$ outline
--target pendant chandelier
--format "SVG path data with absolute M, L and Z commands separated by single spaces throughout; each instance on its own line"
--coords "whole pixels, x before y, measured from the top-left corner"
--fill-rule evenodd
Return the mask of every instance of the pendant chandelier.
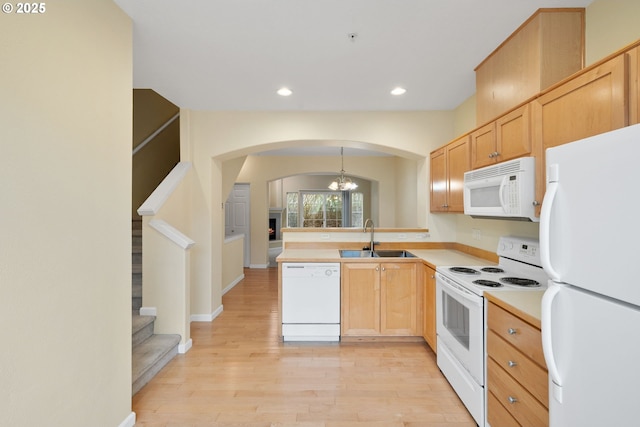
M 341 157 L 342 167 L 340 172 L 340 176 L 335 179 L 328 187 L 330 189 L 334 191 L 349 191 L 353 190 L 357 188 L 357 184 L 353 182 L 350 178 L 344 176 L 345 171 L 344 170 L 344 160 L 343 147 L 341 147 Z

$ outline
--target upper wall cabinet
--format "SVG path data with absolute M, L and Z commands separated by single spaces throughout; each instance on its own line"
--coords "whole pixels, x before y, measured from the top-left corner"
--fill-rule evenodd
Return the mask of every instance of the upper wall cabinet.
M 536 201 L 542 201 L 545 187 L 545 170 L 544 157 L 546 149 L 623 127 L 627 125 L 627 104 L 626 65 L 627 55 L 621 54 L 590 69 L 543 94 L 531 103 L 534 110 L 534 136 L 535 144 L 538 149 L 536 192 Z
M 534 96 L 538 93 L 581 69 L 584 65 L 584 48 L 585 14 L 583 7 L 569 9 L 540 9 L 533 15 L 476 68 L 476 123 L 486 123 Z
M 464 172 L 470 170 L 470 161 L 469 134 L 465 136 L 453 141 L 437 150 L 431 153 L 430 160 L 431 181 L 430 202 L 430 208 L 431 212 L 449 212 L 464 213 L 463 190 Z
M 530 124 L 530 108 L 528 103 L 509 112 L 491 123 L 471 132 L 471 164 L 473 169 L 521 157 L 530 155 L 532 151 Z
M 640 123 L 640 45 L 627 52 L 629 60 L 629 125 Z

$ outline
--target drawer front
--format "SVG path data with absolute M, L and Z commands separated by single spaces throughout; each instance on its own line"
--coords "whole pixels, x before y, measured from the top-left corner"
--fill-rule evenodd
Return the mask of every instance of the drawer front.
M 549 421 L 548 410 L 524 388 L 500 367 L 496 362 L 489 358 L 488 361 L 488 386 L 489 392 L 494 394 L 496 398 L 506 409 L 522 426 L 533 427 L 548 427 Z
M 490 302 L 488 312 L 488 327 L 506 341 L 517 348 L 524 354 L 541 366 L 546 366 L 542 349 L 541 335 L 540 330 L 522 320 L 494 304 Z
M 539 366 L 515 348 L 498 336 L 493 330 L 489 330 L 487 337 L 487 347 L 488 355 L 511 376 L 521 384 L 525 386 L 527 390 L 545 406 L 548 408 L 548 375 L 547 371 Z
M 522 427 L 505 408 L 499 402 L 497 398 L 490 391 L 487 395 L 487 419 L 491 427 Z

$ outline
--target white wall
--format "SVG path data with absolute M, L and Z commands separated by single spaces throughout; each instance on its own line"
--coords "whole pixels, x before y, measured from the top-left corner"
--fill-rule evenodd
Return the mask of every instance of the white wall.
M 0 21 L 0 337 L 3 348 L 0 352 L 0 426 L 118 426 L 131 414 L 131 150 L 132 126 L 132 25 L 130 19 L 110 0 L 46 2 L 46 12 L 39 15 L 1 14 Z

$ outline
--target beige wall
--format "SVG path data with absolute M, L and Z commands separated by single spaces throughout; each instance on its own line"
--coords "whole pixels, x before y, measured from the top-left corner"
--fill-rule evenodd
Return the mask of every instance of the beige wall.
M 586 65 L 591 64 L 640 39 L 640 0 L 596 0 L 587 8 L 586 19 Z
M 180 155 L 180 119 L 178 118 L 157 135 L 133 156 L 132 195 L 132 218 L 138 219 L 137 210 L 147 198 L 179 161 Z M 148 89 L 134 89 L 133 94 L 133 136 L 132 145 L 134 149 L 166 123 L 179 112 L 179 108 L 152 90 Z
M 202 235 L 211 246 L 203 258 L 208 264 L 201 269 L 202 277 L 197 279 L 200 287 L 212 286 L 213 307 L 221 303 L 217 296 L 221 285 L 219 275 L 221 243 L 224 235 L 221 207 L 232 184 L 230 174 L 224 174 L 224 187 L 226 191 L 221 190 L 223 162 L 253 153 L 295 145 L 329 145 L 373 149 L 389 153 L 414 163 L 408 168 L 401 168 L 393 178 L 395 192 L 406 191 L 413 194 L 373 201 L 375 207 L 391 201 L 408 203 L 415 197 L 415 205 L 411 204 L 406 212 L 401 205 L 391 215 L 395 226 L 409 226 L 415 215 L 417 226 L 429 228 L 432 241 L 455 241 L 494 251 L 499 236 L 507 234 L 537 235 L 537 225 L 495 220 L 475 220 L 462 215 L 430 214 L 428 186 L 429 175 L 428 154 L 434 149 L 475 127 L 475 96 L 472 96 L 454 111 L 392 112 L 221 112 L 187 111 L 182 116 L 184 122 L 183 137 L 189 142 L 181 147 L 183 160 L 193 160 L 197 172 L 198 182 L 194 187 L 200 207 L 194 210 L 194 219 L 199 225 Z M 634 0 L 596 0 L 587 10 L 587 61 L 590 62 L 639 38 L 638 2 Z M 261 210 L 252 220 L 252 231 L 256 225 L 261 229 L 267 221 L 269 201 L 265 196 L 268 192 L 267 181 L 284 174 L 264 173 L 266 181 L 252 184 L 252 195 L 259 197 L 256 203 L 252 202 L 252 211 Z M 266 239 L 259 245 L 252 244 L 252 254 L 262 261 L 267 245 Z M 473 228 L 481 230 L 482 240 L 471 240 Z M 386 214 L 381 208 L 381 223 Z M 206 274 L 211 275 L 211 282 L 207 282 Z
M 231 187 L 229 170 L 235 168 L 224 168 L 228 161 L 253 153 L 290 146 L 326 144 L 326 145 L 373 149 L 401 157 L 414 164 L 415 174 L 403 171 L 374 171 L 371 165 L 361 166 L 349 164 L 349 173 L 371 179 L 378 174 L 384 174 L 385 179 L 378 179 L 378 193 L 390 195 L 374 202 L 391 204 L 408 198 L 412 210 L 402 214 L 402 221 L 407 222 L 412 218 L 423 228 L 427 223 L 428 197 L 425 193 L 428 174 L 426 159 L 429 152 L 452 137 L 453 114 L 448 112 L 224 112 L 185 111 L 181 115 L 181 134 L 183 141 L 189 141 L 181 149 L 182 160 L 193 161 L 197 182 L 193 187 L 193 221 L 199 229 L 194 238 L 203 254 L 193 276 L 193 288 L 203 290 L 209 286 L 213 303 L 211 307 L 192 307 L 194 313 L 214 312 L 221 304 L 221 255 L 224 233 L 223 204 Z M 328 158 L 326 167 L 317 168 L 318 158 L 291 167 L 287 164 L 258 172 L 261 180 L 251 182 L 252 236 L 258 236 L 263 229 L 264 238 L 257 243 L 251 242 L 251 264 L 267 264 L 268 182 L 279 177 L 317 170 L 325 172 L 335 170 L 335 158 Z M 396 208 L 378 212 L 381 224 L 395 224 Z M 411 188 L 412 194 L 398 193 L 397 180 L 412 182 Z M 234 181 L 249 182 L 241 174 Z M 206 300 L 195 295 L 192 302 Z M 451 238 L 451 227 L 446 227 Z M 248 157 L 243 167 L 247 167 Z
M 238 281 L 244 277 L 243 261 L 244 255 L 244 237 L 239 237 L 226 238 L 224 244 L 222 270 L 222 287 L 225 292 L 234 286 Z
M 131 151 L 132 25 L 130 19 L 110 0 L 48 2 L 46 12 L 37 16 L 6 14 L 0 15 L 0 200 L 0 333 L 3 349 L 0 353 L 0 426 L 118 426 L 131 415 Z

